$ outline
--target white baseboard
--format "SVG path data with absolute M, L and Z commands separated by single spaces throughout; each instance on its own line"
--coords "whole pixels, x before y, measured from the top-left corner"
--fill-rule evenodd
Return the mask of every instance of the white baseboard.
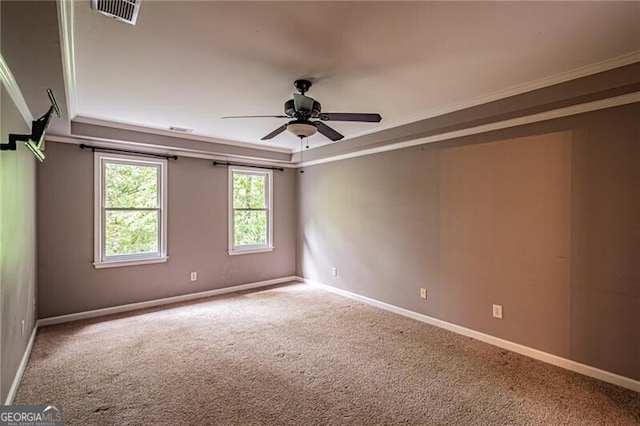
M 88 311 L 40 319 L 39 326 L 45 326 L 80 320 L 125 312 L 192 300 L 220 295 L 279 284 L 299 280 L 294 276 L 280 278 L 251 283 L 201 292 L 153 300 Z
M 28 362 L 38 329 L 39 327 L 107 315 L 169 304 L 225 294 L 264 287 L 294 281 L 298 281 L 298 277 L 292 276 L 251 283 L 230 287 L 166 298 L 89 311 L 37 320 L 15 376 L 4 404 L 8 406 L 12 404 Z
M 39 325 L 39 321 L 36 322 L 20 363 L 15 375 L 4 405 L 11 405 L 14 399 L 19 385 L 28 362 L 35 339 Z
M 499 338 L 451 323 L 363 296 L 318 282 L 300 277 L 296 277 L 298 281 L 303 282 L 312 286 L 380 308 L 441 328 L 505 349 L 572 371 L 635 391 L 640 393 L 640 381 L 603 370 L 567 359 L 519 344 Z
M 303 282 L 315 287 L 377 307 L 487 343 L 572 371 L 629 389 L 640 393 L 640 381 L 622 376 L 512 342 L 402 308 L 311 280 L 296 276 L 281 278 L 207 291 L 108 308 L 54 317 L 37 320 L 10 389 L 4 405 L 11 405 L 26 367 L 35 339 L 39 327 L 101 316 L 196 299 L 253 289 L 294 281 Z

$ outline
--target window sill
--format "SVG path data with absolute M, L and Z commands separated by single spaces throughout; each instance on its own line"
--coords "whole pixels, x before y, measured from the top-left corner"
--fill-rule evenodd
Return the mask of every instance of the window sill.
M 108 268 L 139 265 L 159 263 L 165 263 L 168 259 L 168 255 L 163 257 L 151 258 L 146 259 L 124 260 L 113 261 L 99 262 L 94 262 L 93 264 L 96 269 Z
M 272 252 L 275 247 L 271 246 L 273 247 L 268 247 L 252 249 L 244 249 L 246 250 L 240 249 L 232 250 L 228 251 L 229 256 L 239 255 L 250 254 L 268 252 Z

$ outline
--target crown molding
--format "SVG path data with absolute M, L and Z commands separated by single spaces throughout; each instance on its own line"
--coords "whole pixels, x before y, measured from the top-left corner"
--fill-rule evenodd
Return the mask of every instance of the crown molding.
M 640 102 L 640 91 L 625 95 L 579 104 L 535 114 L 440 134 L 354 152 L 300 163 L 291 163 L 272 161 L 261 161 L 250 157 L 218 155 L 204 151 L 182 148 L 169 148 L 165 146 L 132 142 L 76 137 L 72 136 L 48 135 L 46 140 L 54 142 L 78 144 L 89 142 L 105 143 L 110 146 L 132 146 L 148 150 L 152 152 L 168 152 L 187 157 L 224 161 L 241 159 L 257 165 L 265 165 L 292 168 L 300 168 L 370 155 L 420 145 L 468 136 L 565 117 L 633 103 Z
M 297 148 L 289 149 L 258 145 L 246 142 L 215 138 L 202 135 L 183 134 L 161 129 L 151 128 L 131 123 L 114 122 L 86 116 L 76 116 L 76 82 L 73 26 L 74 14 L 74 0 L 57 0 L 61 48 L 69 118 L 80 123 L 112 127 L 118 129 L 170 136 L 188 139 L 289 154 L 297 154 L 303 151 Z M 344 139 L 344 141 L 443 115 L 537 90 L 640 62 L 640 50 L 622 55 L 525 83 L 520 84 L 481 96 L 450 104 L 444 107 L 428 110 L 404 119 L 391 121 L 373 129 L 356 133 Z M 407 145 L 403 143 L 365 150 L 356 153 L 340 155 L 298 164 L 301 167 L 397 149 L 407 146 L 411 146 L 450 138 L 448 133 L 425 139 L 438 139 L 427 142 L 418 142 L 424 139 L 418 139 Z M 327 144 L 311 147 L 311 151 Z
M 248 148 L 280 153 L 291 154 L 292 150 L 288 149 L 255 144 L 246 142 L 234 141 L 225 139 L 221 139 L 200 135 L 187 133 L 183 133 L 162 129 L 152 128 L 130 123 L 114 122 L 86 116 L 77 116 L 73 121 L 79 123 L 100 126 L 109 127 L 122 130 L 139 132 L 179 138 L 184 139 L 221 144 L 226 145 L 244 148 Z
M 504 99 L 581 78 L 640 62 L 640 51 L 635 51 L 630 53 L 584 66 L 540 79 L 517 85 L 488 94 L 451 104 L 444 107 L 429 110 L 404 119 L 391 121 L 372 129 L 356 133 L 343 140 L 347 140 L 415 122 L 432 118 L 492 102 Z M 294 150 L 293 153 L 297 153 L 301 150 Z
M 85 143 L 90 143 L 105 147 L 132 148 L 146 152 L 160 154 L 178 155 L 178 156 L 216 161 L 242 161 L 252 165 L 263 166 L 268 166 L 288 168 L 298 168 L 295 164 L 284 162 L 259 160 L 251 157 L 236 155 L 224 155 L 216 154 L 204 151 L 185 148 L 176 148 L 159 145 L 133 142 L 109 140 L 94 138 L 82 138 L 71 136 L 52 135 L 49 133 L 46 137 L 47 142 L 53 142 L 79 145 Z
M 574 115 L 640 102 L 640 91 L 629 94 L 570 106 L 516 118 L 439 134 L 431 136 L 369 149 L 365 149 L 355 152 L 305 162 L 297 163 L 297 167 L 305 167 L 385 152 L 420 145 L 500 130 Z
M 65 83 L 65 91 L 67 103 L 67 114 L 70 121 L 76 117 L 76 83 L 75 60 L 75 51 L 73 27 L 74 23 L 74 1 L 68 0 L 57 0 L 58 22 L 64 81 Z
M 34 118 L 10 69 L 8 65 L 0 53 L 0 77 L 4 86 L 9 94 L 13 101 L 26 123 L 30 126 Z

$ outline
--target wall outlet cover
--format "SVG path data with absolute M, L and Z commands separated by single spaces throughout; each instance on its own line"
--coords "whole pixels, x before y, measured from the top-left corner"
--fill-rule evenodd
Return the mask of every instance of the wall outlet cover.
M 501 319 L 503 318 L 503 314 L 502 305 L 495 305 L 494 303 L 493 308 L 493 317 L 496 318 Z

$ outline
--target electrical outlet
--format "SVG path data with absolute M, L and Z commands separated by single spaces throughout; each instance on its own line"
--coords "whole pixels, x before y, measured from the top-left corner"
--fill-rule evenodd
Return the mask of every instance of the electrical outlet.
M 332 269 L 332 275 L 333 277 L 337 277 L 337 269 L 338 268 L 334 267 Z
M 503 317 L 503 312 L 502 305 L 495 305 L 494 303 L 493 308 L 493 317 L 495 318 L 502 319 Z
M 420 288 L 420 297 L 423 299 L 427 299 L 427 289 L 425 288 Z
M 25 320 L 22 320 L 21 323 L 21 336 L 24 337 L 25 333 Z
M 192 281 L 196 281 L 197 279 L 197 272 L 191 272 L 190 276 L 190 280 Z

